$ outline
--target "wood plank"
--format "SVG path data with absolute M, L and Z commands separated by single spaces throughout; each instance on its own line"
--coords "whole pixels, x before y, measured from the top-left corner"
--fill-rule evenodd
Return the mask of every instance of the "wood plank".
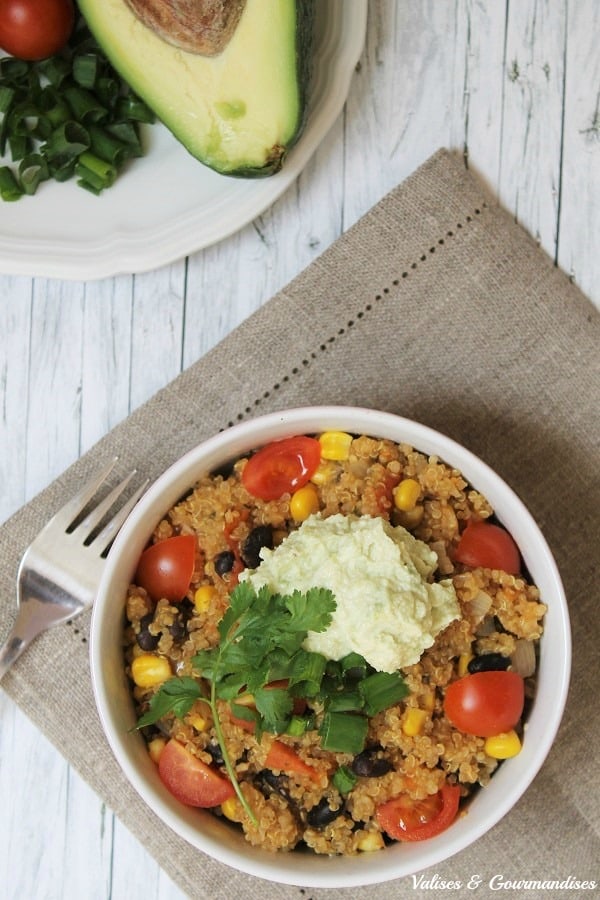
M 92 282 L 86 285 L 83 325 L 83 340 L 81 422 L 81 452 L 84 452 L 119 422 L 127 416 L 130 410 L 130 377 L 132 334 L 133 276 L 122 276 L 117 278 Z
M 498 187 L 501 202 L 540 244 L 552 258 L 556 259 L 556 247 L 561 169 L 561 146 L 564 68 L 564 48 L 566 40 L 565 3 L 556 4 L 555 0 L 538 0 L 534 3 L 510 4 L 503 83 L 503 128 L 501 148 L 502 158 Z
M 2 342 L 2 354 L 0 358 L 0 448 L 4 448 L 0 455 L 0 523 L 4 521 L 25 502 L 26 459 L 22 449 L 26 443 L 28 418 L 27 413 L 31 320 L 31 302 L 32 286 L 31 279 L 6 277 L 0 280 L 0 334 Z
M 131 366 L 129 408 L 134 410 L 181 371 L 183 331 L 184 327 L 185 261 L 181 260 L 156 271 L 135 275 L 134 282 L 131 334 Z
M 558 263 L 600 309 L 600 256 L 598 249 L 600 234 L 600 126 L 600 55 L 598 51 L 598 35 L 600 31 L 600 5 L 594 0 L 578 0 L 568 5 L 568 31 L 566 45 L 565 90 L 562 172 L 558 237 Z

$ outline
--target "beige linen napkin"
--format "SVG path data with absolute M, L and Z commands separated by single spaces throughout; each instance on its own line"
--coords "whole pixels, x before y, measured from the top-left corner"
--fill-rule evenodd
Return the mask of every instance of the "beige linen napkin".
M 574 634 L 574 676 L 563 726 L 545 766 L 516 808 L 475 845 L 426 874 L 449 880 L 483 879 L 477 895 L 498 895 L 488 884 L 495 874 L 508 879 L 597 879 L 600 854 L 599 770 L 600 714 L 597 699 L 599 496 L 600 317 L 595 309 L 451 154 L 442 150 L 376 206 L 305 271 L 219 345 L 127 419 L 0 529 L 0 639 L 8 631 L 13 615 L 14 579 L 23 550 L 49 516 L 104 459 L 118 453 L 123 473 L 133 465 L 152 479 L 187 449 L 221 428 L 261 413 L 298 405 L 333 403 L 375 407 L 408 416 L 444 432 L 476 452 L 515 488 L 544 530 L 559 565 L 569 600 Z M 274 885 L 237 873 L 203 856 L 164 828 L 127 785 L 106 744 L 93 706 L 87 652 L 88 615 L 71 626 L 62 626 L 39 639 L 6 677 L 2 685 L 191 898 L 324 898 L 329 892 Z M 426 897 L 433 893 L 406 879 L 374 887 L 336 892 L 341 898 L 384 900 L 397 896 Z

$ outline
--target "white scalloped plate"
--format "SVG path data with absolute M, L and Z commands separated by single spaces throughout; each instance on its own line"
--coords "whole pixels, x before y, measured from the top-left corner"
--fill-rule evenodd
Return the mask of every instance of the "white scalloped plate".
M 73 182 L 44 184 L 33 198 L 26 197 L 15 203 L 0 203 L 0 273 L 78 279 L 91 279 L 154 269 L 215 243 L 242 228 L 269 207 L 296 179 L 344 107 L 353 71 L 364 46 L 368 0 L 319 0 L 316 9 L 314 66 L 307 126 L 300 140 L 289 155 L 281 172 L 266 179 L 244 180 L 220 176 L 194 160 L 161 124 L 148 129 L 149 152 L 100 198 L 89 194 Z

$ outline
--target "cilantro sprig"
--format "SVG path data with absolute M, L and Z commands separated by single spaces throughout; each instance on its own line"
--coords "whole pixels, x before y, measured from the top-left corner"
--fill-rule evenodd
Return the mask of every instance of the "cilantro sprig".
M 138 729 L 152 724 L 171 712 L 182 718 L 199 698 L 205 699 L 209 703 L 226 770 L 241 802 L 252 821 L 257 821 L 242 792 L 227 749 L 217 704 L 218 699 L 232 701 L 243 691 L 252 692 L 258 715 L 257 732 L 266 729 L 278 734 L 285 729 L 292 716 L 294 691 L 317 693 L 321 680 L 314 677 L 317 668 L 323 666 L 318 659 L 319 655 L 303 650 L 302 645 L 309 631 L 321 632 L 330 624 L 336 601 L 331 591 L 317 587 L 304 593 L 296 591 L 289 595 L 274 593 L 267 587 L 260 588 L 257 593 L 249 583 L 239 583 L 231 594 L 229 607 L 218 626 L 220 641 L 216 647 L 198 653 L 192 660 L 195 669 L 210 685 L 208 696 L 204 695 L 203 683 L 191 677 L 168 679 L 152 698 L 148 710 L 137 722 Z M 288 688 L 267 689 L 266 684 L 288 678 Z
M 319 732 L 322 746 L 334 752 L 358 753 L 363 749 L 368 729 L 368 718 L 406 697 L 408 689 L 401 673 L 376 672 L 358 653 L 351 653 L 339 661 L 329 661 L 320 654 L 305 650 L 302 646 L 309 631 L 322 632 L 330 623 L 337 603 L 331 591 L 316 587 L 304 593 L 295 591 L 287 595 L 272 592 L 267 586 L 256 591 L 248 582 L 242 582 L 232 591 L 229 607 L 218 626 L 220 641 L 217 646 L 198 652 L 191 661 L 200 678 L 176 677 L 165 682 L 151 699 L 148 710 L 137 722 L 138 729 L 152 724 L 170 713 L 182 719 L 200 698 L 209 704 L 226 771 L 245 810 L 256 825 L 256 819 L 242 792 L 227 748 L 217 703 L 226 700 L 235 716 L 255 722 L 255 736 L 260 740 L 262 732 L 302 734 L 306 727 L 314 727 L 314 717 L 302 721 L 293 714 L 295 696 L 310 700 L 323 712 Z M 242 694 L 252 694 L 254 710 L 236 702 Z

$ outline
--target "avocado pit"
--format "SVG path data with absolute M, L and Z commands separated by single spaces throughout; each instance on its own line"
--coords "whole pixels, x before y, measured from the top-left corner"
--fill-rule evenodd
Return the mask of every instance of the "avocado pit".
M 246 4 L 246 0 L 125 0 L 129 6 L 141 22 L 166 42 L 188 52 L 210 57 L 219 55 L 226 47 L 234 33 Z

